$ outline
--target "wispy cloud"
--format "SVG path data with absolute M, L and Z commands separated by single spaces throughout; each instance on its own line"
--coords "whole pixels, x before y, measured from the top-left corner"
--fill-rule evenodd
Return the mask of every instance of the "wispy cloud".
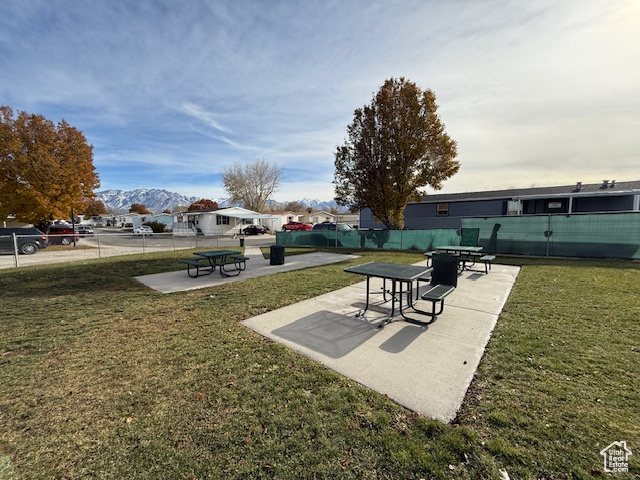
M 229 129 L 221 125 L 217 119 L 216 121 L 216 116 L 214 113 L 208 112 L 196 105 L 191 103 L 186 102 L 182 104 L 182 108 L 183 112 L 190 116 L 195 118 L 203 123 L 208 126 L 220 132 L 227 133 L 232 133 Z
M 245 0 L 238 2 L 156 0 L 152 2 L 49 0 L 3 0 L 0 18 L 0 95 L 3 104 L 67 121 L 81 129 L 94 146 L 95 162 L 104 187 L 120 188 L 137 183 L 159 188 L 169 185 L 181 191 L 223 192 L 218 173 L 228 163 L 264 158 L 285 168 L 285 181 L 278 195 L 292 200 L 291 192 L 304 191 L 309 196 L 332 198 L 333 149 L 344 140 L 354 109 L 367 103 L 387 77 L 403 76 L 436 93 L 447 132 L 458 141 L 461 172 L 445 184 L 446 191 L 528 186 L 533 178 L 550 183 L 599 180 L 605 168 L 636 177 L 640 123 L 640 3 L 636 0 L 535 1 L 504 0 L 440 2 L 433 0 L 395 0 L 302 2 Z

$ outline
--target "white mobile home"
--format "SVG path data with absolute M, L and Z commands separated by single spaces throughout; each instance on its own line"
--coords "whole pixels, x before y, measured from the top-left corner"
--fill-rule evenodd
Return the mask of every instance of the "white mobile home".
M 173 230 L 175 235 L 195 235 L 199 234 L 208 235 L 236 235 L 240 233 L 241 229 L 250 224 L 259 224 L 273 230 L 273 224 L 276 219 L 271 215 L 262 214 L 253 211 L 238 207 L 232 207 L 217 210 L 197 211 L 191 211 L 173 214 L 174 221 Z

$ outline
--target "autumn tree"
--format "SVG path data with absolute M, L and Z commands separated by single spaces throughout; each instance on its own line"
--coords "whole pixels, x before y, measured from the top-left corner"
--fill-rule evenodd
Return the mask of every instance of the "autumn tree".
M 455 160 L 457 153 L 456 142 L 449 137 L 438 115 L 435 94 L 430 90 L 423 90 L 403 78 L 386 80 L 370 104 L 355 110 L 353 122 L 347 128 L 348 137 L 344 145 L 337 147 L 335 154 L 335 165 L 334 182 L 337 204 L 353 209 L 370 208 L 375 220 L 383 224 L 389 229 L 401 229 L 404 225 L 404 209 L 407 203 L 420 200 L 422 187 L 429 186 L 437 190 L 443 187 L 441 183 L 459 170 L 459 162 Z
M 106 212 L 106 208 L 104 204 L 101 200 L 92 200 L 87 206 L 84 211 L 85 215 L 92 217 L 101 215 Z
M 150 212 L 147 207 L 143 204 L 133 203 L 129 209 L 129 213 L 147 214 L 151 214 L 151 210 Z
M 100 183 L 93 164 L 93 147 L 88 144 L 82 132 L 62 120 L 57 125 L 41 115 L 29 114 L 23 111 L 19 112 L 15 118 L 12 109 L 6 106 L 0 106 L 0 218 L 5 218 L 10 214 L 15 214 L 17 219 L 43 228 L 56 218 L 68 218 L 72 210 L 79 212 L 84 211 L 89 202 L 95 198 L 94 189 L 98 188 Z
M 222 171 L 222 177 L 225 189 L 230 196 L 230 203 L 240 203 L 244 208 L 255 211 L 260 212 L 265 210 L 266 203 L 270 196 L 278 189 L 283 172 L 281 168 L 275 165 L 269 163 L 263 159 L 259 159 L 252 163 L 244 163 L 237 162 Z
M 188 207 L 187 211 L 194 211 L 211 210 L 215 210 L 219 208 L 217 202 L 209 199 L 200 199 Z

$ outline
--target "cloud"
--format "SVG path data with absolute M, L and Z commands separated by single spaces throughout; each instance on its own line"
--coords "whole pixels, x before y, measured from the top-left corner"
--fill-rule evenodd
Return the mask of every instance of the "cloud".
M 182 109 L 184 113 L 195 118 L 215 130 L 226 133 L 232 133 L 229 129 L 222 126 L 216 119 L 216 115 L 212 113 L 207 112 L 200 107 L 191 103 L 186 102 L 182 104 Z
M 599 177 L 606 168 L 636 180 L 640 101 L 640 8 L 637 0 L 540 1 L 525 3 L 518 0 L 460 1 L 389 0 L 304 2 L 243 0 L 238 2 L 156 0 L 152 2 L 86 2 L 63 0 L 4 0 L 0 26 L 0 98 L 14 108 L 66 120 L 83 131 L 94 148 L 95 163 L 104 185 L 121 188 L 138 182 L 154 188 L 183 187 L 185 191 L 221 189 L 217 175 L 226 164 L 263 158 L 284 168 L 287 179 L 278 195 L 292 199 L 292 192 L 314 191 L 319 199 L 333 197 L 333 151 L 344 139 L 355 108 L 366 105 L 386 78 L 402 76 L 436 92 L 445 128 L 458 143 L 461 172 L 445 184 L 445 190 L 500 188 L 537 179 L 554 184 Z

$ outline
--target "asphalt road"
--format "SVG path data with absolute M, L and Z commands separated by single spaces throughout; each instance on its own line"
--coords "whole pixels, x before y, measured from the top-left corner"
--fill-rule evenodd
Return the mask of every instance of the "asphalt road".
M 76 246 L 55 246 L 44 249 L 33 255 L 18 255 L 18 266 L 14 256 L 10 254 L 0 254 L 0 269 L 64 262 L 87 260 L 112 256 L 161 251 L 197 248 L 203 248 L 212 249 L 224 247 L 236 247 L 240 245 L 240 240 L 231 236 L 219 237 L 200 236 L 196 237 L 175 237 L 171 234 L 135 235 L 128 233 L 123 233 L 117 230 L 95 228 L 93 236 L 81 237 Z M 245 236 L 245 244 L 255 246 L 267 246 L 275 243 L 275 235 Z

